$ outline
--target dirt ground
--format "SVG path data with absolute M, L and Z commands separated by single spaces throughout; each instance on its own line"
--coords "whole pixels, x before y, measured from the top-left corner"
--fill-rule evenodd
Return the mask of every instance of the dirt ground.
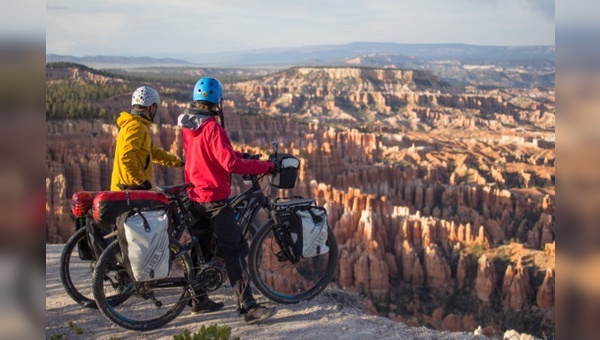
M 423 327 L 413 328 L 386 318 L 370 315 L 360 310 L 360 301 L 357 297 L 335 289 L 329 289 L 314 300 L 293 305 L 279 305 L 277 314 L 260 324 L 247 325 L 235 310 L 231 289 L 222 288 L 210 295 L 213 300 L 225 302 L 225 308 L 217 312 L 200 316 L 191 316 L 189 306 L 173 321 L 161 329 L 142 333 L 123 329 L 107 320 L 98 310 L 84 308 L 74 302 L 65 292 L 60 280 L 59 271 L 59 262 L 62 245 L 46 245 L 46 337 L 49 338 L 55 334 L 63 334 L 69 339 L 110 339 L 111 337 L 125 339 L 172 339 L 174 335 L 180 334 L 187 328 L 193 333 L 198 331 L 203 325 L 210 326 L 211 324 L 226 325 L 232 327 L 232 337 L 243 339 L 369 339 L 481 339 L 486 338 L 465 333 L 438 332 Z M 80 336 L 69 330 L 69 320 L 85 331 Z M 262 296 L 258 295 L 259 301 L 266 302 Z

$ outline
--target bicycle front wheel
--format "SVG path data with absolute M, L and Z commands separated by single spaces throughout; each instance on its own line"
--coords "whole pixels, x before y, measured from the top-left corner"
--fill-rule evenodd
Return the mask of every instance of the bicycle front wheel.
M 281 256 L 282 251 L 275 239 L 275 225 L 270 221 L 259 229 L 254 237 L 249 254 L 249 261 L 248 265 L 251 278 L 256 287 L 265 297 L 280 303 L 289 304 L 312 299 L 323 291 L 333 278 L 338 262 L 338 245 L 332 230 L 328 227 L 328 241 L 329 253 L 309 258 L 302 258 L 295 264 Z
M 114 241 L 102 254 L 96 266 L 93 278 L 93 291 L 98 307 L 104 316 L 114 323 L 124 328 L 139 331 L 146 331 L 159 328 L 167 324 L 181 313 L 190 298 L 188 290 L 191 274 L 191 265 L 187 256 L 180 256 L 173 262 L 168 278 L 149 282 L 136 282 L 132 280 L 125 268 L 118 241 Z M 118 304 L 112 303 L 111 295 L 115 289 L 128 298 Z M 119 268 L 115 273 L 115 268 Z

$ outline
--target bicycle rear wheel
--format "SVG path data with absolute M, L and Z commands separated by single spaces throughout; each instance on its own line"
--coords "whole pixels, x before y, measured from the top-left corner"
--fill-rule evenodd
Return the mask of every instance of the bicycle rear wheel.
M 99 308 L 103 315 L 116 324 L 127 329 L 139 331 L 147 331 L 162 327 L 179 315 L 186 306 L 190 296 L 188 290 L 191 274 L 191 265 L 187 256 L 181 256 L 174 260 L 168 277 L 164 279 L 150 282 L 134 282 L 125 269 L 118 241 L 114 241 L 102 254 L 96 266 L 93 278 L 93 293 Z M 128 294 L 128 299 L 119 304 L 111 303 L 110 294 L 116 286 L 123 295 Z M 120 268 L 115 275 L 111 275 L 111 268 Z
M 288 260 L 284 260 L 281 256 L 281 249 L 275 239 L 274 229 L 275 225 L 270 221 L 259 229 L 254 237 L 249 254 L 249 261 L 248 265 L 251 278 L 256 287 L 263 295 L 272 300 L 281 303 L 289 304 L 312 299 L 323 291 L 333 278 L 338 262 L 338 246 L 332 230 L 328 227 L 328 241 L 329 253 L 309 258 L 303 258 L 295 264 Z
M 89 308 L 97 308 L 93 299 L 92 284 L 92 277 L 95 264 L 95 261 L 81 260 L 79 256 L 78 246 L 84 242 L 87 242 L 86 229 L 82 228 L 72 235 L 65 245 L 62 252 L 60 262 L 60 276 L 62 284 L 66 292 L 74 301 L 83 306 Z

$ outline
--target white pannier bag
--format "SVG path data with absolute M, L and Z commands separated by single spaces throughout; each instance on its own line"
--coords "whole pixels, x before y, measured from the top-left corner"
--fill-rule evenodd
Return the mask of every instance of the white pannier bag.
M 135 209 L 120 215 L 117 219 L 117 228 L 119 244 L 124 258 L 125 265 L 129 273 L 135 281 L 142 282 L 162 279 L 168 277 L 170 269 L 170 217 L 167 209 L 159 208 L 157 209 L 147 210 Z
M 327 213 L 325 209 L 321 207 L 309 206 L 301 206 L 293 208 L 296 219 L 292 217 L 290 222 L 291 232 L 291 237 L 294 244 L 295 252 L 305 258 L 312 257 L 328 253 L 330 248 L 327 245 L 328 234 Z

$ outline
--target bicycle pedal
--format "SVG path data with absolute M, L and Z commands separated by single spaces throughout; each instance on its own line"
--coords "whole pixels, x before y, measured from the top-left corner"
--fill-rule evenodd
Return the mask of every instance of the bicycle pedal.
M 87 308 L 91 308 L 91 307 L 95 306 L 95 302 L 93 301 L 83 301 L 80 303 L 83 307 Z

